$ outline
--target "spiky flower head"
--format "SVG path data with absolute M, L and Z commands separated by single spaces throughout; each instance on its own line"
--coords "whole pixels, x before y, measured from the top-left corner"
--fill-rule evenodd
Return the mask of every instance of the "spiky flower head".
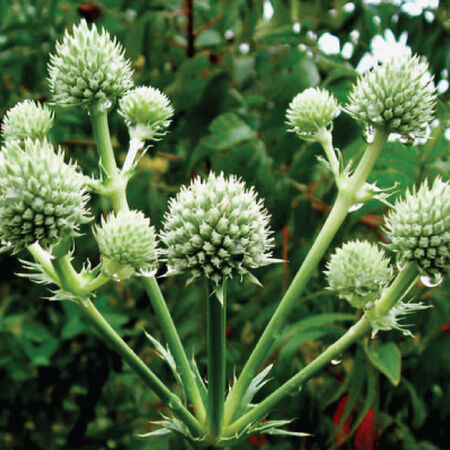
M 388 214 L 385 220 L 385 228 L 390 241 L 389 248 L 397 253 L 400 267 L 410 261 L 417 262 L 423 275 L 435 279 L 437 283 L 449 269 L 450 259 L 450 183 L 437 178 L 430 188 L 427 180 L 421 184 L 418 190 L 414 189 L 407 191 L 404 199 L 398 200 Z
M 61 106 L 88 106 L 96 104 L 101 105 L 105 110 L 110 108 L 115 99 L 132 87 L 132 72 L 129 60 L 125 59 L 123 47 L 103 29 L 99 32 L 94 24 L 89 30 L 87 22 L 83 19 L 78 26 L 74 26 L 71 35 L 67 30 L 62 41 L 56 44 L 56 53 L 50 56 L 49 71 L 49 80 L 54 102 Z
M 317 88 L 309 88 L 296 96 L 292 100 L 286 113 L 287 123 L 292 127 L 290 131 L 296 132 L 302 139 L 314 138 L 314 135 L 324 128 L 328 128 L 337 114 L 339 110 L 335 97 L 326 90 Z
M 369 242 L 356 240 L 345 243 L 342 247 L 338 248 L 332 256 L 327 264 L 327 269 L 325 273 L 329 284 L 329 288 L 337 293 L 340 298 L 345 299 L 356 308 L 362 308 L 369 304 L 378 298 L 391 279 L 392 273 L 389 262 L 384 253 L 377 245 Z
M 131 138 L 137 139 L 143 141 L 157 138 L 165 134 L 165 130 L 170 124 L 174 111 L 167 96 L 157 88 L 142 86 L 129 91 L 120 99 L 119 104 L 120 107 L 119 112 L 124 118 L 129 129 Z
M 86 191 L 86 178 L 79 171 L 75 164 L 65 163 L 62 151 L 57 151 L 45 140 L 35 140 L 27 139 L 22 146 L 14 141 L 8 141 L 0 154 L 0 242 L 15 252 L 37 241 L 46 249 L 64 238 L 76 236 L 80 224 L 86 223 L 89 219 L 86 209 L 88 198 Z
M 228 178 L 211 172 L 206 179 L 195 178 L 188 187 L 183 187 L 176 197 L 170 200 L 169 209 L 165 216 L 161 239 L 168 248 L 165 252 L 170 270 L 177 273 L 187 271 L 191 272 L 192 279 L 204 275 L 216 286 L 221 285 L 224 279 L 247 274 L 249 270 L 273 262 L 270 251 L 273 239 L 268 226 L 269 218 L 261 200 L 257 199 L 254 188 L 246 189 L 244 182 L 232 175 Z
M 28 138 L 41 140 L 46 137 L 53 124 L 54 118 L 53 112 L 46 105 L 30 100 L 25 100 L 18 103 L 12 108 L 6 112 L 3 122 L 1 131 L 4 141 L 13 140 L 23 142 Z
M 410 141 L 420 137 L 426 137 L 428 127 L 434 116 L 434 109 L 436 98 L 436 92 L 433 79 L 428 70 L 428 65 L 426 61 L 418 56 L 408 56 L 393 58 L 366 73 L 358 80 L 349 96 L 349 103 L 346 108 L 347 112 L 357 120 L 362 125 L 370 128 L 377 127 L 383 127 L 386 131 L 400 134 Z
M 155 270 L 157 265 L 157 242 L 154 227 L 150 225 L 150 220 L 145 217 L 143 213 L 133 210 L 127 211 L 119 211 L 116 216 L 113 212 L 105 219 L 102 218 L 101 225 L 95 228 L 95 235 L 102 257 L 102 264 L 104 272 L 109 276 L 118 279 L 123 279 L 135 274 L 149 273 Z

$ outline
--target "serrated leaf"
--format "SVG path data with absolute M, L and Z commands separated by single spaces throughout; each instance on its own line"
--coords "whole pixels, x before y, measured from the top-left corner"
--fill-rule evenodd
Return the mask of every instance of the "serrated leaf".
M 144 330 L 145 335 L 150 341 L 154 347 L 159 357 L 168 364 L 175 378 L 180 385 L 182 385 L 182 380 L 180 374 L 178 373 L 175 361 L 169 349 L 164 347 L 160 342 L 149 333 Z
M 366 353 L 371 363 L 391 381 L 394 386 L 398 386 L 401 376 L 401 353 L 396 344 L 390 342 L 377 348 L 367 345 L 365 347 Z
M 258 374 L 253 378 L 241 401 L 240 407 L 236 411 L 233 417 L 240 416 L 247 412 L 252 407 L 251 402 L 256 394 L 270 379 L 265 379 L 273 367 L 272 363 L 265 368 Z

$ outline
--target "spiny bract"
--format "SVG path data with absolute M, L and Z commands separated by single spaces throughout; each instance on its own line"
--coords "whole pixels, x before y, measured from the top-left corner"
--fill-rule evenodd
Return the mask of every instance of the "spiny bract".
M 295 131 L 300 137 L 305 138 L 312 136 L 323 128 L 327 128 L 332 122 L 339 110 L 336 100 L 333 95 L 324 89 L 314 88 L 309 88 L 299 94 L 292 100 L 286 113 L 287 123 L 293 128 L 289 131 Z
M 55 152 L 54 148 L 46 141 L 27 139 L 22 146 L 13 141 L 7 142 L 0 155 L 0 242 L 15 252 L 37 241 L 43 246 L 47 248 L 56 243 L 61 239 L 75 236 L 80 225 L 90 220 L 86 210 L 87 197 L 86 190 L 86 178 L 79 171 L 75 164 L 65 163 L 62 151 Z
M 153 226 L 150 226 L 150 220 L 144 216 L 142 212 L 131 210 L 129 211 L 119 211 L 116 216 L 113 212 L 105 219 L 102 218 L 101 226 L 95 228 L 95 236 L 98 243 L 105 272 L 110 276 L 122 279 L 137 273 L 141 273 L 150 272 L 156 269 L 157 259 L 157 244 L 155 231 Z
M 407 56 L 398 58 L 393 58 L 363 75 L 357 82 L 349 97 L 349 103 L 346 108 L 347 112 L 363 125 L 371 127 L 383 127 L 389 132 L 399 133 L 409 140 L 422 137 L 426 137 L 428 128 L 434 117 L 434 108 L 436 100 L 436 92 L 433 79 L 428 70 L 428 65 L 425 60 L 416 56 Z
M 50 56 L 49 71 L 49 80 L 54 102 L 61 106 L 71 106 L 80 105 L 89 106 L 95 104 L 101 105 L 105 110 L 110 108 L 117 97 L 122 95 L 132 87 L 132 72 L 129 60 L 125 59 L 123 47 L 103 29 L 99 32 L 94 24 L 90 30 L 85 20 L 82 20 L 79 25 L 73 27 L 72 36 L 67 30 L 62 41 L 56 44 L 56 53 Z
M 392 271 L 383 251 L 375 244 L 364 241 L 355 240 L 345 243 L 342 247 L 337 249 L 328 262 L 326 274 L 330 289 L 336 292 L 340 298 L 346 299 L 350 303 L 357 308 L 362 308 L 377 299 L 383 289 L 389 282 L 392 275 Z
M 397 253 L 400 266 L 410 261 L 417 261 L 422 273 L 433 278 L 440 278 L 449 270 L 450 256 L 450 183 L 437 178 L 430 189 L 427 179 L 417 190 L 407 191 L 404 199 L 397 201 L 393 209 L 387 214 L 385 227 L 390 241 L 389 248 Z
M 143 141 L 157 138 L 165 133 L 165 129 L 169 126 L 174 111 L 167 96 L 158 89 L 151 87 L 142 86 L 134 89 L 128 92 L 120 99 L 119 104 L 120 108 L 119 112 L 124 118 L 129 129 L 131 138 L 137 139 Z
M 206 180 L 196 177 L 188 187 L 183 187 L 176 197 L 169 202 L 169 211 L 165 214 L 164 227 L 160 237 L 167 247 L 166 254 L 170 271 L 177 273 L 187 271 L 192 273 L 192 279 L 204 275 L 217 286 L 225 279 L 235 275 L 244 276 L 250 269 L 272 263 L 270 251 L 273 239 L 268 226 L 269 218 L 261 200 L 257 200 L 254 188 L 246 189 L 245 184 L 233 175 L 226 179 L 222 173 L 217 176 L 211 172 Z
M 53 124 L 54 118 L 53 112 L 46 105 L 35 102 L 31 100 L 25 100 L 18 103 L 12 108 L 6 112 L 3 122 L 1 131 L 4 141 L 13 140 L 23 142 L 28 138 L 35 139 L 44 139 L 47 135 Z

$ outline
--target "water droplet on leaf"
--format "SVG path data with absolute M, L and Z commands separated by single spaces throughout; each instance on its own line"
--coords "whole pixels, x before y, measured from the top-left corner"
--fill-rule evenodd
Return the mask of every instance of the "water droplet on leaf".
M 441 273 L 438 273 L 432 276 L 424 275 L 420 276 L 420 281 L 427 287 L 435 287 L 441 284 L 443 280 L 443 277 Z

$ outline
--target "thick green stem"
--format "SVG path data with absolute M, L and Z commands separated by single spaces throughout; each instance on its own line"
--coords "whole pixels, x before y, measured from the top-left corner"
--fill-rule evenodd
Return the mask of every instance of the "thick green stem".
M 96 104 L 89 111 L 95 137 L 97 144 L 97 148 L 100 160 L 105 176 L 105 189 L 104 194 L 111 199 L 115 212 L 128 209 L 128 205 L 126 197 L 126 190 L 127 178 L 120 174 L 117 167 L 111 141 L 108 123 L 107 111 L 103 110 Z
M 198 387 L 196 383 L 183 346 L 163 296 L 161 292 L 155 277 L 143 277 L 142 280 L 157 317 L 160 324 L 181 377 L 187 397 L 192 402 L 196 415 L 203 424 L 206 416 L 206 411 Z
M 241 430 L 248 425 L 263 418 L 282 400 L 300 387 L 304 383 L 316 373 L 328 364 L 351 345 L 366 334 L 371 330 L 371 323 L 368 317 L 372 320 L 383 317 L 403 296 L 412 286 L 415 282 L 419 273 L 415 263 L 411 263 L 401 272 L 400 272 L 392 284 L 384 292 L 381 298 L 375 305 L 371 313 L 367 313 L 340 338 L 310 363 L 294 376 L 286 382 L 254 408 L 233 423 L 224 430 L 225 436 L 231 436 Z
M 219 300 L 215 294 L 210 295 L 207 301 L 207 347 L 208 369 L 208 422 L 210 431 L 213 436 L 220 436 L 223 418 L 225 391 L 226 363 L 226 338 L 225 334 L 226 312 L 226 282 L 224 280 L 223 305 Z
M 354 203 L 356 194 L 363 185 L 375 163 L 385 143 L 387 135 L 383 130 L 376 130 L 373 143 L 369 144 L 354 174 L 348 179 L 342 180 L 339 184 L 339 192 L 334 205 L 325 223 L 308 254 L 289 287 L 246 363 L 237 381 L 231 390 L 225 402 L 225 412 L 224 425 L 229 424 L 244 394 L 258 370 L 269 355 L 270 350 L 279 332 L 290 312 L 299 298 L 347 214 L 350 208 Z
M 184 406 L 178 396 L 173 393 L 144 363 L 124 341 L 108 323 L 94 306 L 90 300 L 83 303 L 79 303 L 80 308 L 101 336 L 114 350 L 118 352 L 140 378 L 170 407 L 173 412 L 189 429 L 194 436 L 203 436 L 205 432 L 202 426 L 198 421 Z

